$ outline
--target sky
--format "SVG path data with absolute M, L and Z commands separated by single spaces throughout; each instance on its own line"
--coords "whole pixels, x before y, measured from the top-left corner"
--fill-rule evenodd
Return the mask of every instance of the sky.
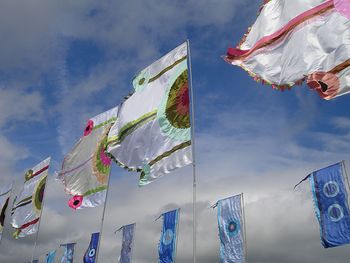
M 88 119 L 119 104 L 132 89 L 131 80 L 142 69 L 187 39 L 190 43 L 193 81 L 195 120 L 195 144 L 198 186 L 197 190 L 198 232 L 198 263 L 219 263 L 219 243 L 215 210 L 209 207 L 219 199 L 244 192 L 248 262 L 254 263 L 335 262 L 348 262 L 348 245 L 324 250 L 320 244 L 318 223 L 314 214 L 309 185 L 305 183 L 293 192 L 293 186 L 310 172 L 342 160 L 350 161 L 350 135 L 349 94 L 326 102 L 304 85 L 295 87 L 291 91 L 279 92 L 255 82 L 243 70 L 225 63 L 221 57 L 229 46 L 235 46 L 256 17 L 261 1 L 225 0 L 154 0 L 104 1 L 82 0 L 68 1 L 50 0 L 2 0 L 0 6 L 0 185 L 15 180 L 17 193 L 23 183 L 23 172 L 48 156 L 52 158 L 35 258 L 42 259 L 49 250 L 58 249 L 57 262 L 62 254 L 59 244 L 76 241 L 75 261 L 80 263 L 90 240 L 90 233 L 100 231 L 102 207 L 77 211 L 72 211 L 67 205 L 68 196 L 64 192 L 63 185 L 55 179 L 55 172 L 59 170 L 63 157 L 80 137 Z M 117 262 L 121 246 L 121 234 L 115 235 L 114 231 L 123 225 L 137 222 L 133 259 L 135 263 L 157 262 L 157 246 L 161 229 L 161 220 L 154 221 L 163 211 L 181 207 L 177 263 L 192 262 L 192 167 L 188 166 L 167 175 L 146 187 L 138 188 L 138 174 L 128 173 L 114 164 L 112 170 L 101 243 L 100 262 L 107 263 Z M 15 241 L 11 236 L 12 231 L 8 216 L 5 223 L 4 236 L 0 246 L 0 263 L 17 263 L 30 261 L 34 246 L 35 235 Z

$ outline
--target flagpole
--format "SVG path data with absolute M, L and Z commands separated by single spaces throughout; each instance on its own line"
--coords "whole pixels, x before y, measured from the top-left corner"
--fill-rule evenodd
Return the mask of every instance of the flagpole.
M 49 173 L 48 173 L 45 184 L 45 186 L 43 194 L 42 208 L 40 212 L 40 214 L 38 226 L 38 230 L 36 234 L 34 247 L 31 260 L 31 263 L 33 262 L 35 254 L 37 248 L 37 244 L 40 228 L 41 221 L 43 212 L 44 210 L 44 206 L 46 199 L 46 191 L 48 187 L 49 175 Z M 51 163 L 51 159 L 50 157 L 50 161 Z
M 344 171 L 347 183 L 348 189 L 349 192 L 350 190 L 350 185 L 348 175 L 346 169 L 345 161 L 343 159 L 342 161 L 342 167 Z M 349 199 L 350 197 L 348 194 L 348 202 L 349 204 Z
M 246 227 L 245 209 L 244 208 L 244 198 L 243 191 L 241 195 L 242 207 L 243 219 L 244 223 L 243 221 L 244 229 L 244 236 L 245 252 L 245 262 L 247 262 L 247 242 Z
M 104 224 L 105 214 L 107 202 L 109 189 L 110 183 L 111 171 L 108 177 L 108 181 L 107 186 L 105 199 L 104 204 L 102 216 L 101 221 L 100 232 L 99 236 L 99 240 L 97 248 L 96 259 L 96 263 L 98 263 L 99 254 L 100 250 L 100 246 L 102 239 L 103 226 Z
M 180 208 L 178 208 L 177 215 L 176 230 L 176 239 L 175 252 L 174 263 L 176 262 L 177 250 L 178 244 L 179 228 L 180 214 L 180 210 L 181 212 Z
M 191 61 L 190 44 L 188 39 L 187 38 L 188 61 L 189 74 L 190 86 L 190 92 L 191 114 L 191 139 L 192 153 L 193 181 L 193 263 L 196 263 L 197 243 L 197 238 L 196 233 L 197 235 L 196 210 L 196 189 L 197 187 L 196 174 L 195 141 L 195 125 L 194 116 L 195 118 L 194 109 L 194 96 L 193 92 L 192 73 Z

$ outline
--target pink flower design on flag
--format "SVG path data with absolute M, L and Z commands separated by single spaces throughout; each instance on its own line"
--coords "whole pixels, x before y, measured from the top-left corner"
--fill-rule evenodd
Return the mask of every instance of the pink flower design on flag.
M 100 152 L 100 156 L 101 162 L 102 162 L 104 166 L 110 166 L 111 164 L 111 160 L 105 153 L 103 148 L 101 148 Z
M 336 10 L 341 14 L 349 19 L 350 19 L 350 0 L 334 0 L 334 5 Z
M 82 205 L 83 200 L 83 196 L 79 195 L 76 195 L 72 197 L 68 202 L 68 204 L 71 208 L 76 210 L 77 209 Z
M 84 136 L 85 136 L 89 135 L 92 131 L 94 126 L 94 122 L 91 120 L 90 119 L 87 123 L 86 127 L 84 131 Z

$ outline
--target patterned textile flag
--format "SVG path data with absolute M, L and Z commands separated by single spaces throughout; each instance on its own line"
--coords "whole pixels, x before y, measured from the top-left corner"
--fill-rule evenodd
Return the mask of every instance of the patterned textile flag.
M 58 179 L 62 181 L 65 187 L 66 192 L 73 196 L 68 203 L 71 208 L 76 209 L 99 206 L 104 203 L 110 170 L 111 164 L 111 160 L 105 153 L 105 149 L 107 141 L 107 135 L 112 125 L 117 120 L 118 106 L 107 111 L 92 118 L 88 121 L 82 137 L 65 157 L 62 166 L 62 170 L 58 175 Z
M 312 173 L 309 178 L 313 195 L 316 216 L 320 225 L 321 242 L 325 248 L 337 246 L 350 243 L 350 214 L 348 202 L 348 195 L 344 180 L 342 163 L 338 163 Z
M 84 256 L 83 262 L 86 263 L 95 263 L 96 255 L 96 253 L 98 249 L 98 245 L 99 241 L 100 233 L 93 233 L 91 236 L 91 240 L 88 248 Z
M 64 247 L 65 249 L 64 253 L 61 260 L 61 263 L 73 263 L 74 249 L 75 243 L 69 243 L 67 244 L 61 244 L 60 246 Z
M 158 254 L 159 252 L 159 263 L 171 263 L 175 262 L 176 251 L 177 231 L 178 225 L 179 209 L 175 209 L 177 210 L 170 211 L 163 214 L 163 225 L 161 237 L 159 243 Z
M 300 84 L 306 79 L 310 88 L 316 90 L 321 97 L 328 100 L 350 92 L 350 47 L 349 43 L 350 21 L 350 0 L 265 0 L 257 20 L 244 36 L 236 48 L 229 48 L 225 60 L 229 63 L 240 66 L 250 74 L 256 80 L 270 85 L 274 88 L 283 90 L 296 84 Z
M 10 184 L 0 189 L 0 212 L 1 210 L 0 219 L 0 242 L 2 238 L 2 235 L 5 219 L 6 212 L 8 205 L 11 193 L 12 188 L 12 184 Z
M 56 250 L 52 250 L 54 251 L 50 251 L 46 256 L 45 263 L 53 263 L 55 262 Z
M 117 231 L 123 230 L 123 236 L 122 243 L 121 254 L 119 259 L 119 263 L 131 263 L 132 251 L 132 246 L 136 224 L 134 223 L 135 224 L 130 224 L 122 227 L 118 230 Z
M 176 169 L 192 163 L 189 94 L 187 62 L 187 43 L 184 43 L 140 72 L 133 81 L 134 92 L 121 106 L 117 121 L 111 129 L 108 139 L 108 151 L 119 165 L 131 171 L 140 172 L 139 186 L 148 184 L 157 178 Z
M 48 171 L 50 162 L 50 158 L 48 158 L 43 161 L 27 171 L 25 175 L 25 182 L 22 190 L 16 198 L 16 200 L 12 209 L 12 220 L 11 224 L 16 230 L 13 235 L 16 239 L 22 237 L 36 233 L 38 229 L 38 225 L 41 215 L 42 203 L 44 196 L 46 181 L 48 175 Z
M 241 195 L 237 195 L 225 199 L 219 200 L 216 205 L 218 208 L 218 220 L 220 243 L 220 259 L 221 263 L 245 263 L 244 240 L 243 227 L 242 212 L 242 208 L 241 203 L 242 197 Z

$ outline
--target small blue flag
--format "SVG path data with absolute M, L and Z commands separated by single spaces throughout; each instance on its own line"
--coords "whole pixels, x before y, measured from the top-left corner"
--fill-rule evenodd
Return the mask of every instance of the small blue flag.
M 177 229 L 178 221 L 179 209 L 177 209 L 163 214 L 163 227 L 161 237 L 159 243 L 159 250 L 158 248 L 159 256 L 159 263 L 171 263 L 175 262 L 176 245 L 177 235 Z
M 350 243 L 350 222 L 348 200 L 348 194 L 345 186 L 343 172 L 342 162 L 341 162 L 312 173 L 309 178 L 312 190 L 316 216 L 320 225 L 320 232 L 322 245 L 326 248 L 333 247 L 345 244 Z
M 91 236 L 91 240 L 88 248 L 84 256 L 83 262 L 86 263 L 95 263 L 96 255 L 96 254 L 98 247 L 100 233 L 93 233 Z
M 62 263 L 73 263 L 74 249 L 75 243 L 70 243 L 66 244 L 60 245 L 65 247 L 65 251 L 62 257 L 61 262 Z
M 123 236 L 121 252 L 119 263 L 131 263 L 132 251 L 132 246 L 134 234 L 134 232 L 136 224 L 134 223 L 135 224 L 131 224 L 121 227 L 118 231 L 122 229 L 123 231 Z
M 39 263 L 39 260 L 33 260 L 32 263 Z
M 45 263 L 54 263 L 56 254 L 56 251 L 54 250 L 52 251 L 50 251 L 46 256 Z
M 241 194 L 235 196 L 220 200 L 215 204 L 218 208 L 218 222 L 220 242 L 220 259 L 221 263 L 245 263 L 244 241 L 243 224 L 242 215 Z

